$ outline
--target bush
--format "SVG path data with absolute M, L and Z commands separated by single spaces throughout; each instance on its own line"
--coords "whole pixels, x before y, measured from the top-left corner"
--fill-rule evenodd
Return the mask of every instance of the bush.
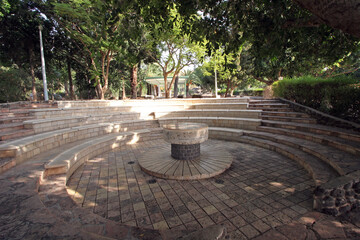
M 342 76 L 331 78 L 318 78 L 310 76 L 306 76 L 300 78 L 286 79 L 275 82 L 273 85 L 274 96 L 284 98 L 310 107 L 332 115 L 357 122 L 360 122 L 359 118 L 360 114 L 360 85 L 359 80 L 349 76 Z
M 28 97 L 26 92 L 31 90 L 31 79 L 30 75 L 23 70 L 14 65 L 15 66 L 9 67 L 0 67 L 0 102 L 10 102 L 27 100 Z

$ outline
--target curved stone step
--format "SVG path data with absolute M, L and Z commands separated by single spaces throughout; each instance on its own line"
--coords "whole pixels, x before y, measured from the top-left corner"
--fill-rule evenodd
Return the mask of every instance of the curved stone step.
M 293 147 L 299 149 L 316 157 L 320 159 L 328 164 L 334 168 L 340 175 L 344 175 L 355 171 L 360 170 L 360 162 L 357 157 L 341 151 L 318 143 L 312 142 L 305 140 L 287 136 L 263 132 L 244 132 L 245 135 L 247 135 L 265 139 L 274 141 L 281 144 Z
M 62 152 L 45 165 L 44 177 L 51 175 L 62 174 L 66 174 L 66 182 L 76 169 L 86 161 L 91 158 L 112 150 L 126 144 L 132 144 L 145 141 L 149 141 L 157 139 L 162 135 L 162 128 L 155 128 L 153 129 L 142 129 L 131 131 L 112 134 L 92 139 L 77 145 L 63 152 Z
M 168 124 L 180 122 L 187 122 L 204 123 L 208 125 L 210 127 L 216 127 L 233 128 L 237 129 L 256 130 L 256 127 L 260 125 L 261 121 L 260 119 L 240 118 L 215 117 L 179 117 L 175 118 L 162 118 L 158 120 L 161 126 L 165 125 L 163 124 Z
M 280 134 L 288 136 L 290 136 L 307 140 L 318 143 L 336 148 L 342 151 L 345 151 L 352 154 L 356 155 L 360 155 L 360 143 L 357 144 L 356 142 L 348 141 L 337 137 L 320 135 L 311 133 L 288 129 L 268 127 L 262 126 L 260 126 L 256 128 L 259 131 L 267 132 L 275 134 Z
M 70 116 L 55 118 L 36 119 L 23 122 L 24 128 L 28 129 L 32 129 L 36 134 L 39 133 L 51 131 L 61 129 L 74 127 L 94 124 L 99 123 L 105 123 L 109 122 L 122 121 L 135 120 L 139 118 L 140 114 L 133 112 L 120 112 L 116 114 L 105 114 L 89 116 Z
M 262 118 L 264 120 L 276 121 L 289 122 L 306 123 L 311 124 L 316 124 L 316 120 L 312 118 L 296 117 L 278 116 L 270 116 L 262 115 L 261 119 Z
M 154 116 L 155 118 L 159 118 L 184 117 L 220 117 L 218 116 L 225 117 L 230 117 L 235 118 L 233 117 L 242 118 L 251 118 L 260 119 L 260 117 L 261 111 L 253 110 L 243 110 L 221 109 L 187 109 L 189 110 L 185 110 L 175 111 L 174 110 L 168 111 L 158 111 L 154 112 Z
M 248 105 L 248 103 L 201 103 L 199 104 L 194 104 L 189 106 L 190 109 L 247 109 Z
M 34 156 L 71 142 L 75 142 L 79 140 L 97 137 L 112 133 L 130 131 L 134 130 L 156 128 L 160 126 L 157 120 L 137 120 L 135 121 L 128 121 L 113 123 L 103 123 L 57 130 L 50 132 L 41 133 L 36 135 L 26 137 L 12 141 L 10 141 L 0 145 L 0 158 L 8 157 L 12 157 L 16 165 Z
M 289 108 L 289 105 L 288 104 L 280 103 L 256 103 L 256 104 L 252 102 L 249 102 L 249 107 L 267 108 Z
M 34 130 L 28 129 L 17 129 L 8 131 L 2 132 L 0 132 L 0 141 L 5 141 L 20 138 L 27 136 L 32 135 L 35 133 Z
M 249 110 L 260 110 L 264 111 L 277 112 L 293 112 L 295 111 L 291 108 L 277 108 L 273 107 L 271 108 L 255 107 L 248 107 Z
M 251 136 L 243 136 L 237 140 L 244 143 L 251 144 L 277 152 L 297 162 L 306 169 L 317 185 L 320 185 L 329 181 L 339 176 L 337 172 L 327 164 L 320 160 L 298 149 L 275 142 L 271 140 L 263 139 Z
M 19 122 L 21 123 L 15 123 L 1 124 L 0 127 L 0 133 L 3 132 L 5 132 L 15 130 L 23 129 L 24 127 L 23 123 Z
M 360 142 L 360 135 L 359 133 L 344 129 L 332 127 L 327 126 L 318 124 L 307 124 L 297 123 L 281 122 L 265 120 L 262 120 L 262 126 L 272 127 L 277 128 L 282 128 L 295 130 L 307 132 L 324 135 L 333 136 L 352 141 Z
M 275 112 L 269 111 L 262 111 L 262 116 L 274 116 L 291 117 L 302 118 L 302 117 L 306 118 L 310 118 L 310 116 L 309 115 L 305 113 L 295 112 L 287 112 L 273 111 Z

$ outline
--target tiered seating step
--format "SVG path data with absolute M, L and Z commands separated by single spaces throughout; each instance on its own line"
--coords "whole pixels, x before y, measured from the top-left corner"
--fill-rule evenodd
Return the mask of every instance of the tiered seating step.
M 154 112 L 154 116 L 155 118 L 159 118 L 166 117 L 164 118 L 179 117 L 219 117 L 219 116 L 223 117 L 252 118 L 259 119 L 260 117 L 261 111 L 253 110 L 246 110 L 216 109 L 188 109 L 190 110 L 176 111 L 158 111 Z
M 278 128 L 292 129 L 295 130 L 313 133 L 318 134 L 331 136 L 335 136 L 341 138 L 352 141 L 360 142 L 360 134 L 357 133 L 349 130 L 332 127 L 316 124 L 308 124 L 296 123 L 280 122 L 264 120 L 262 122 L 263 127 L 264 126 Z
M 296 117 L 290 117 L 276 116 L 272 116 L 262 115 L 262 119 L 265 120 L 277 121 L 288 122 L 294 122 L 303 123 L 316 124 L 317 121 L 316 120 L 312 118 Z
M 248 105 L 248 103 L 202 103 L 200 104 L 195 104 L 190 106 L 190 109 L 247 109 Z
M 180 122 L 187 122 L 204 123 L 208 125 L 210 127 L 217 127 L 232 128 L 237 129 L 256 130 L 256 127 L 260 125 L 261 121 L 260 119 L 240 118 L 215 117 L 178 117 L 176 118 L 161 118 L 160 117 L 159 122 L 161 126 L 168 124 Z
M 316 157 L 320 159 L 330 165 L 341 175 L 343 175 L 360 169 L 360 163 L 356 157 L 350 154 L 344 152 L 318 143 L 312 142 L 305 140 L 287 136 L 270 133 L 262 132 L 249 132 L 245 134 L 250 136 L 273 141 L 288 146 L 299 149 Z
M 273 111 L 275 112 L 269 111 L 263 111 L 262 114 L 262 116 L 277 116 L 288 117 L 292 117 L 300 118 L 302 117 L 307 118 L 311 117 L 307 114 L 298 112 L 287 112 Z
M 7 141 L 7 140 L 19 138 L 27 136 L 32 135 L 35 133 L 34 130 L 30 129 L 16 129 L 8 131 L 0 132 L 0 141 Z
M 315 142 L 325 145 L 330 146 L 349 153 L 356 155 L 360 155 L 360 143 L 355 142 L 332 136 L 326 136 L 312 133 L 288 129 L 268 127 L 264 126 L 260 126 L 256 129 L 259 131 L 267 132 L 275 134 L 281 134 L 283 135 L 290 136 Z
M 134 120 L 138 119 L 140 115 L 139 113 L 131 112 L 121 112 L 116 114 L 111 114 L 88 116 L 75 116 L 56 118 L 50 118 L 40 119 L 25 121 L 23 124 L 26 129 L 32 129 L 36 133 L 51 131 L 60 129 L 86 125 L 91 124 L 100 123 L 121 121 Z
M 38 154 L 68 143 L 84 139 L 89 139 L 96 138 L 103 135 L 112 133 L 155 128 L 159 127 L 157 120 L 131 120 L 127 121 L 114 123 L 101 123 L 70 128 L 57 130 L 50 132 L 41 133 L 36 135 L 26 137 L 16 140 L 4 143 L 5 144 L 0 145 L 0 158 L 12 157 L 16 165 Z M 0 172 L 2 172 L 1 168 L 5 168 L 5 166 L 0 166 Z
M 161 138 L 162 128 L 154 128 L 152 129 L 141 129 L 125 132 L 117 133 L 91 139 L 75 146 L 61 153 L 54 158 L 47 164 L 45 166 L 45 177 L 50 175 L 66 173 L 66 179 L 68 179 L 78 167 L 90 158 L 112 150 L 122 145 L 135 143 L 157 139 Z
M 249 144 L 252 144 L 264 148 L 277 152 L 290 158 L 294 160 L 304 167 L 308 171 L 310 175 L 314 180 L 317 186 L 318 185 L 325 183 L 332 179 L 333 179 L 339 176 L 330 166 L 314 157 L 298 149 L 292 147 L 277 143 L 271 140 L 262 139 L 255 137 L 248 136 L 244 136 L 239 139 L 239 141 Z

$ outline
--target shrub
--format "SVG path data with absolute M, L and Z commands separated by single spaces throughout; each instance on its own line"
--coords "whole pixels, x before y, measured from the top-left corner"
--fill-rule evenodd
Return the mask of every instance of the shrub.
M 26 92 L 31 90 L 31 79 L 30 75 L 23 70 L 14 65 L 15 66 L 9 67 L 0 67 L 0 102 L 10 102 L 26 100 L 28 96 Z
M 274 96 L 284 98 L 310 107 L 335 116 L 354 121 L 359 122 L 360 106 L 360 85 L 359 80 L 349 76 L 340 76 L 332 78 L 318 78 L 310 76 L 300 77 L 301 78 L 286 79 L 275 82 L 273 85 Z

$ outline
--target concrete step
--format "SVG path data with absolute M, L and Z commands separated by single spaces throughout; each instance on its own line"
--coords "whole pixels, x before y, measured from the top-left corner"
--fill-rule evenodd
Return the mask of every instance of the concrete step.
M 5 141 L 20 138 L 35 134 L 34 133 L 34 130 L 28 129 L 16 129 L 14 130 L 7 131 L 3 132 L 0 132 L 0 141 Z
M 310 116 L 309 115 L 305 113 L 295 112 L 287 112 L 273 111 L 275 112 L 269 111 L 262 111 L 262 116 L 278 116 L 287 117 L 304 118 L 310 118 Z
M 208 125 L 209 127 L 230 128 L 238 129 L 251 130 L 255 131 L 257 126 L 260 126 L 262 120 L 258 119 L 244 118 L 239 118 L 217 117 L 177 117 L 175 118 L 161 118 L 158 120 L 161 126 L 168 124 L 175 124 L 181 122 L 187 122 L 204 123 Z
M 116 114 L 108 114 L 88 116 L 68 116 L 56 118 L 35 119 L 23 122 L 25 129 L 30 129 L 34 130 L 36 134 L 38 133 L 50 131 L 67 128 L 88 125 L 99 123 L 113 123 L 119 121 L 125 121 L 134 120 L 134 121 L 139 119 L 139 113 L 131 112 L 120 112 Z
M 30 115 L 31 114 L 27 111 L 20 111 L 22 112 L 17 112 L 13 113 L 15 112 L 0 113 L 0 119 L 14 118 L 21 117 L 26 117 Z
M 195 104 L 188 107 L 191 109 L 247 109 L 248 105 L 248 103 L 202 103 L 200 104 Z
M 28 120 L 35 119 L 32 117 L 25 116 L 21 117 L 13 117 L 5 118 L 1 119 L 0 117 L 0 124 L 18 123 Z
M 316 120 L 312 118 L 292 117 L 272 116 L 265 116 L 263 114 L 261 118 L 264 120 L 278 121 L 289 122 L 307 123 L 310 124 L 316 124 L 317 121 Z
M 158 111 L 154 112 L 154 117 L 157 118 L 161 118 L 182 117 L 228 117 L 249 118 L 253 118 L 260 119 L 260 117 L 261 111 L 249 110 L 244 110 L 218 109 L 188 109 L 190 110 L 170 111 Z
M 0 133 L 3 132 L 5 132 L 15 130 L 23 129 L 24 127 L 23 123 L 7 123 L 9 124 L 4 124 L 0 125 Z
M 355 171 L 360 170 L 360 162 L 357 157 L 343 151 L 336 149 L 317 143 L 305 140 L 287 136 L 270 133 L 264 132 L 244 132 L 244 134 L 254 137 L 265 139 L 271 141 L 294 148 L 298 149 L 312 155 L 328 164 L 337 171 L 340 175 L 344 175 Z
M 255 103 L 249 103 L 249 107 L 253 107 L 266 108 L 289 108 L 289 105 L 288 104 L 276 103 L 259 103 L 253 104 Z
M 293 112 L 295 111 L 291 108 L 274 108 L 276 107 L 271 108 L 257 107 L 249 107 L 248 110 L 258 110 L 276 112 Z
M 281 101 L 274 99 L 275 100 L 269 99 L 267 100 L 251 100 L 250 99 L 249 104 L 278 104 L 282 103 Z
M 333 136 L 341 138 L 349 141 L 353 141 L 360 142 L 360 134 L 356 132 L 350 130 L 339 128 L 331 127 L 323 125 L 317 124 L 312 124 L 294 123 L 284 122 L 274 121 L 262 120 L 262 126 L 278 128 L 282 128 L 289 129 L 306 132 L 318 134 L 322 135 Z
M 294 137 L 318 143 L 339 149 L 339 150 L 348 152 L 349 153 L 360 156 L 360 143 L 345 140 L 337 137 L 320 135 L 312 133 L 294 130 L 289 129 L 277 128 L 262 126 L 260 126 L 256 129 L 259 131 L 267 132 L 275 134 L 282 134 L 282 135 Z
M 245 143 L 254 145 L 274 151 L 286 156 L 295 161 L 305 168 L 308 172 L 310 176 L 314 179 L 316 185 L 320 185 L 329 181 L 339 176 L 337 172 L 327 164 L 311 155 L 304 152 L 298 149 L 275 142 L 271 140 L 264 139 L 252 136 L 243 136 L 238 140 Z

